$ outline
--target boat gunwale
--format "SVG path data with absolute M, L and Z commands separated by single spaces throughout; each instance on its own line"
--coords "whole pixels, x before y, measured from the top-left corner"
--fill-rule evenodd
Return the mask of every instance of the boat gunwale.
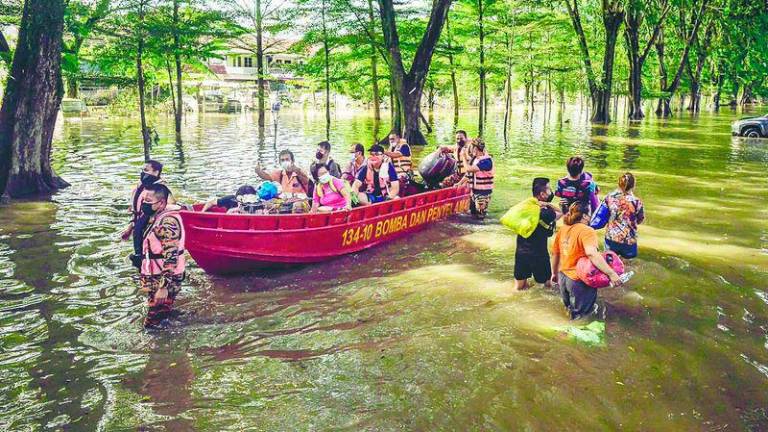
M 346 217 L 343 223 L 331 224 L 327 222 L 323 226 L 314 227 L 292 228 L 280 228 L 279 226 L 273 229 L 254 229 L 250 227 L 246 229 L 238 229 L 205 227 L 191 224 L 184 228 L 208 232 L 221 233 L 225 234 L 232 233 L 292 233 L 311 232 L 341 227 L 393 216 L 406 212 L 413 212 L 438 203 L 445 203 L 454 202 L 461 199 L 468 198 L 470 194 L 469 188 L 464 188 L 463 194 L 460 187 L 458 192 L 450 197 L 430 202 L 426 202 L 420 205 L 408 208 L 404 208 L 386 213 L 368 217 L 363 217 L 358 220 L 349 222 L 348 218 L 352 211 L 370 208 L 374 206 L 382 206 L 392 202 L 392 200 L 374 204 L 371 206 L 360 207 L 351 211 L 342 210 L 323 214 L 326 215 L 338 215 L 346 213 Z M 301 214 L 258 215 L 215 213 L 181 210 L 182 222 L 184 214 L 193 214 L 197 216 L 202 216 L 206 219 L 216 218 L 218 219 L 223 216 L 232 217 L 260 218 L 263 217 L 304 217 L 316 215 L 307 213 Z M 402 200 L 418 196 L 423 194 L 417 194 L 408 197 L 398 198 Z M 441 192 L 441 190 L 424 192 L 424 195 L 431 193 Z

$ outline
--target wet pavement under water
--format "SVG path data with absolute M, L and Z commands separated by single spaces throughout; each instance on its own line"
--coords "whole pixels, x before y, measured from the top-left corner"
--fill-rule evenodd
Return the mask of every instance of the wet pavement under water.
M 479 225 L 460 218 L 437 224 L 409 238 L 323 264 L 280 272 L 232 277 L 209 276 L 192 264 L 177 305 L 182 314 L 168 330 L 146 332 L 140 326 L 145 307 L 127 259 L 131 244 L 116 240 L 127 219 L 127 200 L 143 162 L 136 119 L 67 119 L 56 134 L 55 169 L 73 185 L 44 202 L 17 201 L 0 209 L 0 427 L 4 430 L 571 430 L 768 430 L 768 194 L 768 141 L 731 138 L 729 124 L 742 113 L 683 115 L 667 120 L 650 119 L 633 127 L 622 121 L 607 127 L 589 126 L 586 111 L 577 106 L 538 108 L 518 108 L 513 114 L 508 143 L 504 144 L 500 113 L 494 113 L 486 137 L 498 171 L 490 221 Z M 607 309 L 605 346 L 589 347 L 571 340 L 559 328 L 568 324 L 558 296 L 540 287 L 517 293 L 513 287 L 514 236 L 495 221 L 506 208 L 527 196 L 533 176 L 562 177 L 567 156 L 582 154 L 604 193 L 612 190 L 619 175 L 628 169 L 638 177 L 637 194 L 645 200 L 648 221 L 640 230 L 640 257 L 628 265 L 637 274 L 626 287 L 600 291 Z M 252 114 L 189 116 L 180 146 L 173 143 L 172 120 L 155 119 L 162 140 L 151 152 L 166 164 L 165 175 L 180 200 L 190 202 L 232 192 L 240 183 L 255 182 L 254 164 L 274 165 L 279 149 L 291 148 L 306 165 L 326 130 L 322 115 L 288 110 L 273 118 L 261 137 Z M 336 160 L 347 161 L 347 145 L 384 134 L 367 115 L 335 117 L 331 135 Z M 438 112 L 430 147 L 452 141 L 453 121 Z M 467 112 L 457 126 L 474 131 L 475 117 Z

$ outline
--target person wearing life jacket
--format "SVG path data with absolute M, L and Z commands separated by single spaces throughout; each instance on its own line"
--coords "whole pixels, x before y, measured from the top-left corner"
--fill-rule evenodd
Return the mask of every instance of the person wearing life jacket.
M 444 180 L 441 184 L 442 187 L 449 187 L 459 182 L 465 173 L 465 167 L 468 163 L 468 147 L 469 140 L 466 131 L 462 130 L 457 130 L 455 136 L 456 144 L 451 146 L 440 146 L 439 149 L 441 152 L 451 154 L 457 161 L 455 173 Z
M 597 289 L 589 286 L 578 277 L 577 264 L 582 257 L 587 257 L 597 269 L 606 274 L 614 286 L 622 285 L 620 277 L 599 252 L 596 231 L 588 225 L 590 220 L 589 205 L 582 202 L 574 202 L 569 208 L 568 212 L 564 217 L 564 225 L 557 233 L 554 240 L 552 254 L 552 283 L 559 284 L 562 299 L 571 319 L 578 319 L 592 314 L 595 310 L 595 302 L 597 298 Z
M 352 184 L 357 177 L 357 175 L 361 169 L 365 166 L 366 162 L 365 153 L 365 149 L 363 145 L 359 143 L 354 143 L 350 151 L 352 157 L 343 172 L 341 178 L 346 181 Z
M 465 168 L 466 173 L 458 185 L 469 185 L 472 189 L 471 193 L 470 210 L 472 215 L 477 219 L 481 220 L 485 218 L 493 190 L 495 170 L 491 156 L 487 152 L 485 143 L 480 137 L 472 139 L 468 153 L 471 156 Z
M 279 154 L 280 168 L 271 171 L 267 171 L 258 166 L 256 168 L 256 173 L 264 180 L 276 181 L 282 186 L 282 198 L 307 198 L 309 195 L 309 178 L 305 172 L 295 164 L 295 159 L 293 153 L 289 150 L 282 150 Z
M 599 204 L 598 196 L 599 188 L 589 172 L 583 172 L 585 165 L 584 159 L 578 157 L 571 157 L 566 164 L 568 175 L 558 180 L 555 195 L 560 198 L 561 210 L 565 214 L 574 202 L 581 202 L 587 204 L 590 208 L 590 214 L 596 210 Z
M 393 133 L 388 136 L 389 150 L 385 150 L 384 153 L 392 162 L 397 173 L 397 177 L 401 179 L 408 179 L 412 173 L 412 168 L 411 149 L 406 140 L 401 138 L 398 134 Z
M 311 210 L 312 213 L 321 212 L 329 212 L 346 209 L 350 210 L 352 206 L 350 191 L 345 181 L 331 175 L 327 166 L 321 163 L 317 167 L 318 183 L 314 190 L 313 202 Z
M 148 295 L 148 312 L 144 323 L 145 327 L 154 327 L 162 324 L 165 319 L 169 318 L 176 297 L 180 290 L 185 273 L 185 232 L 179 212 L 182 208 L 168 202 L 171 195 L 170 190 L 164 185 L 155 185 L 150 188 L 150 193 L 145 196 L 141 207 L 142 213 L 148 216 L 149 220 L 142 237 L 142 259 L 139 278 L 141 291 Z
M 364 167 L 359 172 L 357 178 L 352 186 L 353 191 L 357 191 L 364 187 L 364 192 L 359 192 L 359 200 L 361 205 L 367 205 L 377 203 L 389 199 L 397 199 L 399 196 L 400 184 L 394 167 L 384 153 L 384 149 L 381 145 L 375 144 L 369 150 L 369 156 Z
M 150 160 L 145 163 L 142 171 L 140 174 L 140 180 L 138 184 L 131 192 L 129 206 L 129 211 L 131 215 L 131 220 L 129 224 L 121 234 L 121 240 L 127 240 L 133 236 L 133 254 L 129 257 L 133 265 L 137 268 L 141 265 L 142 234 L 149 218 L 141 213 L 141 205 L 145 197 L 150 192 L 146 189 L 163 181 L 160 177 L 162 173 L 163 164 L 155 160 Z

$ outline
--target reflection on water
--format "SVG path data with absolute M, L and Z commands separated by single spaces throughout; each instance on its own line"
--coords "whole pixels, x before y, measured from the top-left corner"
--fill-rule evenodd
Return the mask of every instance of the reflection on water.
M 637 274 L 626 288 L 601 291 L 607 311 L 607 346 L 593 349 L 573 342 L 557 329 L 568 324 L 556 294 L 542 287 L 518 293 L 513 288 L 514 237 L 498 225 L 448 221 L 404 240 L 327 263 L 284 272 L 231 277 L 208 276 L 193 266 L 177 305 L 183 314 L 169 331 L 145 332 L 141 328 L 142 305 L 126 258 L 131 245 L 115 241 L 127 218 L 127 197 L 139 173 L 143 154 L 135 119 L 69 119 L 58 132 L 55 156 L 56 168 L 73 186 L 44 203 L 18 202 L 0 209 L 0 415 L 0 429 L 134 430 L 138 428 L 173 430 L 488 430 L 602 430 L 626 427 L 632 430 L 765 430 L 768 376 L 768 232 L 764 199 L 767 188 L 768 142 L 730 138 L 732 113 L 593 128 L 585 108 L 522 107 L 513 114 L 506 144 L 498 112 L 488 128 L 487 140 L 496 161 L 498 182 L 490 210 L 496 216 L 528 194 L 531 177 L 561 175 L 566 157 L 581 153 L 605 193 L 625 169 L 638 176 L 638 194 L 647 202 L 647 225 L 641 228 L 641 257 L 628 265 Z M 162 138 L 152 155 L 166 163 L 165 175 L 181 201 L 198 201 L 232 191 L 243 182 L 255 182 L 254 165 L 275 165 L 279 149 L 292 148 L 299 162 L 307 165 L 325 132 L 323 115 L 284 111 L 261 132 L 250 115 L 189 117 L 186 121 L 182 145 L 174 144 L 172 121 L 157 119 Z M 336 159 L 346 162 L 348 144 L 358 141 L 368 145 L 388 132 L 367 116 L 345 117 L 339 114 L 330 133 Z M 448 143 L 455 127 L 471 130 L 477 119 L 470 113 L 454 126 L 450 113 L 435 112 L 431 144 Z M 417 149 L 417 159 L 430 150 Z

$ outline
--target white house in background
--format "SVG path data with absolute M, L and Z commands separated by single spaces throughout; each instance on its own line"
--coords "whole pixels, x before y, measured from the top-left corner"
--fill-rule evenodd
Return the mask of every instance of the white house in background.
M 216 75 L 219 80 L 231 82 L 254 82 L 258 79 L 256 54 L 254 54 L 256 44 L 254 35 L 246 35 L 231 43 L 229 48 L 219 53 L 222 58 L 209 60 L 208 68 Z M 305 59 L 303 55 L 289 52 L 290 48 L 297 41 L 288 39 L 264 39 L 265 53 L 264 58 L 265 79 L 271 83 L 278 83 L 295 80 L 300 80 L 293 71 L 292 66 L 304 63 Z

